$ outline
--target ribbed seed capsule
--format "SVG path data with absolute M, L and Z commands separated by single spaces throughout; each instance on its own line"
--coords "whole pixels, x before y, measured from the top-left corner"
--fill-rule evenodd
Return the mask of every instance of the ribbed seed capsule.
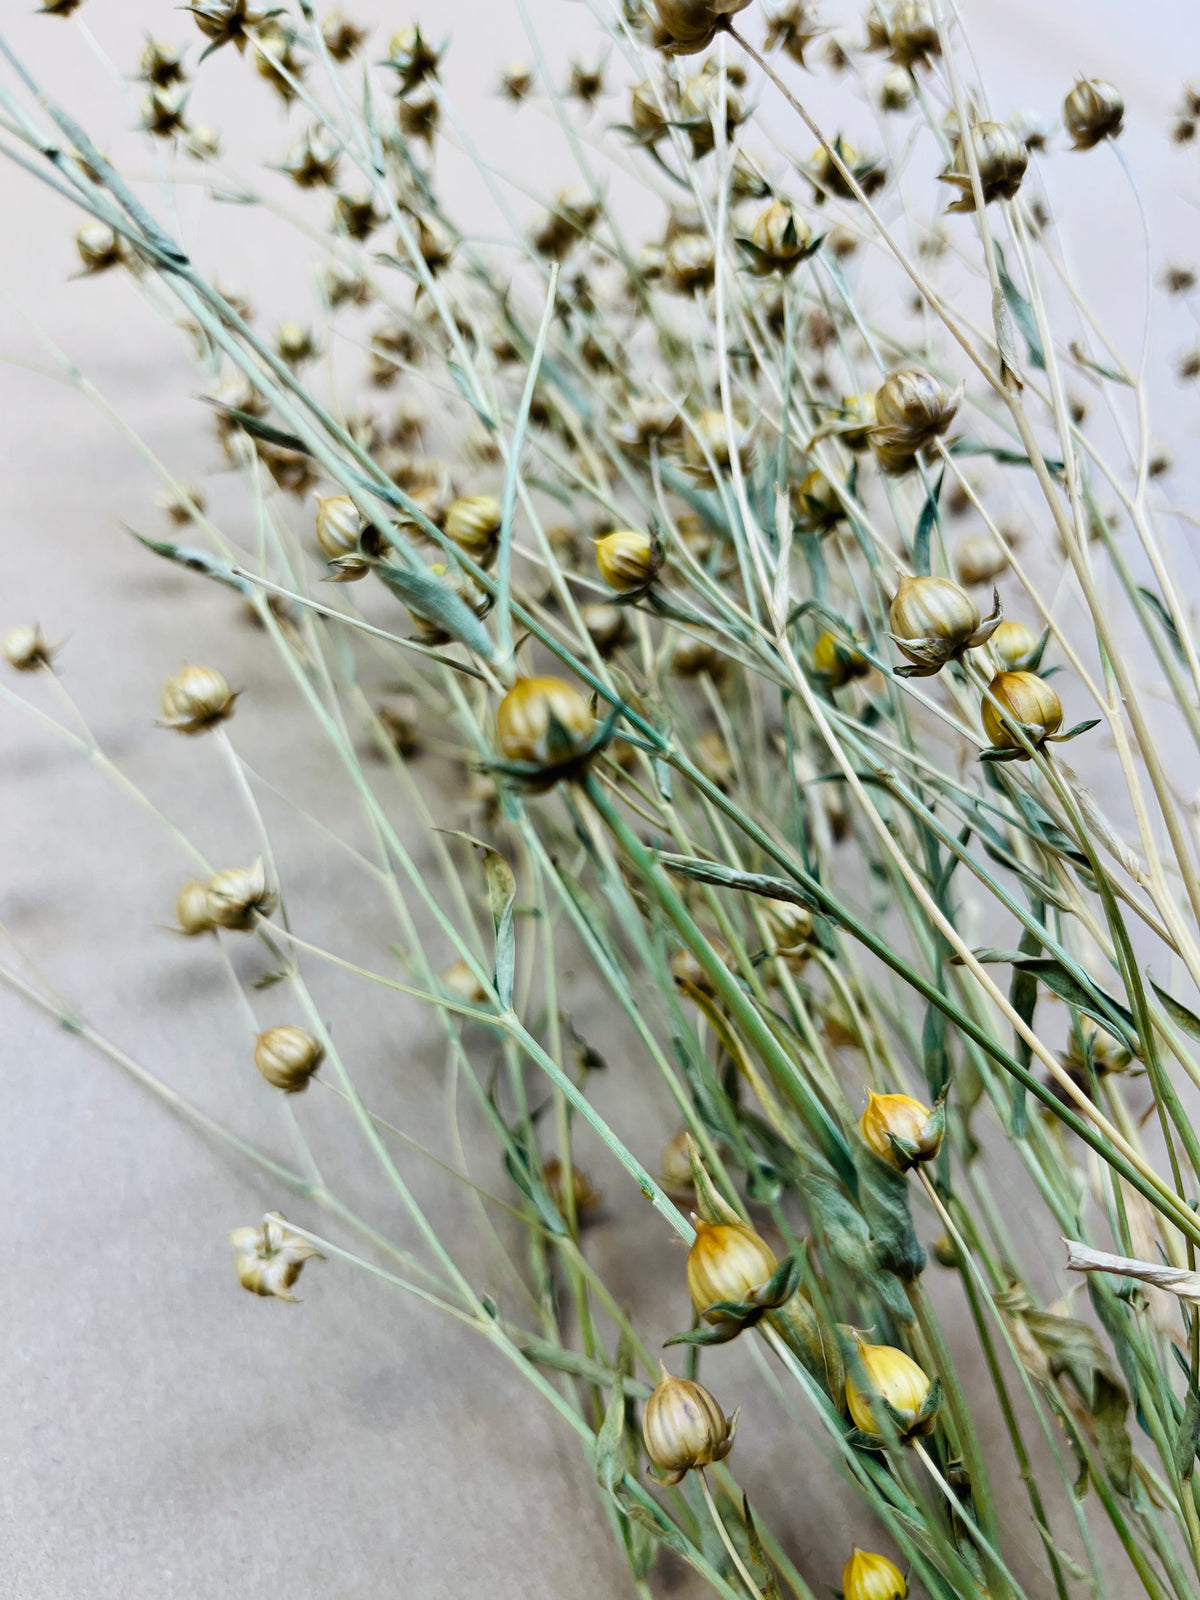
M 902 1573 L 889 1559 L 881 1554 L 863 1551 L 856 1546 L 843 1571 L 842 1590 L 844 1600 L 905 1600 L 908 1593 L 906 1582 Z
M 1115 86 L 1105 79 L 1081 79 L 1065 98 L 1062 109 L 1064 127 L 1073 139 L 1073 148 L 1080 150 L 1090 149 L 1109 137 L 1116 137 L 1122 129 L 1125 106 L 1124 99 Z
M 203 732 L 232 716 L 238 694 L 219 671 L 202 665 L 186 665 L 183 669 L 164 684 L 161 696 L 161 715 L 159 725 L 190 735 Z
M 778 1267 L 777 1258 L 765 1241 L 748 1225 L 729 1223 L 712 1224 L 694 1216 L 696 1234 L 687 1258 L 687 1280 L 694 1307 L 702 1315 L 719 1302 L 743 1303 L 768 1283 Z M 705 1318 L 715 1322 L 719 1318 Z
M 936 1424 L 936 1413 L 924 1415 L 931 1390 L 931 1380 L 914 1359 L 895 1347 L 870 1344 L 857 1337 L 857 1347 L 867 1386 L 861 1389 L 847 1366 L 846 1401 L 852 1421 L 861 1432 L 878 1436 L 888 1432 L 888 1415 L 879 1404 L 883 1400 L 899 1416 L 896 1426 L 902 1441 L 931 1432 Z
M 932 576 L 904 576 L 888 610 L 890 635 L 910 664 L 896 670 L 903 676 L 933 676 L 950 660 L 958 658 L 965 649 L 976 647 L 989 639 L 1000 621 L 999 609 L 988 619 L 981 621 L 978 606 L 965 590 L 950 580 Z
M 872 1091 L 860 1120 L 860 1130 L 865 1141 L 875 1154 L 890 1165 L 903 1171 L 937 1156 L 944 1138 L 944 1121 L 921 1102 L 905 1094 L 877 1094 Z
M 930 57 L 940 54 L 940 44 L 936 23 L 926 0 L 899 0 L 887 24 L 887 43 L 892 58 L 898 65 L 910 68 L 919 63 L 927 63 Z
M 1029 759 L 1028 751 L 1022 750 L 1011 724 L 1024 724 L 1027 738 L 1037 747 L 1060 728 L 1063 715 L 1061 701 L 1052 687 L 1035 673 L 1027 671 L 1006 671 L 997 674 L 988 686 L 988 693 L 981 706 L 981 717 L 985 733 L 994 749 L 1019 749 L 1021 759 Z
M 643 1439 L 647 1455 L 666 1485 L 678 1484 L 689 1470 L 702 1468 L 724 1459 L 732 1449 L 738 1413 L 728 1420 L 714 1397 L 699 1383 L 674 1377 L 660 1365 L 660 1380 L 647 1402 L 643 1416 Z
M 871 434 L 871 442 L 880 465 L 885 472 L 893 474 L 908 470 L 919 453 L 948 428 L 957 410 L 961 391 L 949 393 L 940 381 L 922 368 L 910 368 L 891 373 L 874 395 L 876 424 Z
M 260 858 L 249 868 L 225 869 L 210 879 L 206 887 L 208 912 L 213 924 L 232 931 L 245 931 L 252 928 L 258 916 L 269 916 L 277 904 L 277 897 L 268 889 L 264 864 Z
M 636 530 L 624 529 L 611 532 L 595 542 L 596 563 L 601 576 L 608 587 L 619 593 L 630 593 L 643 589 L 654 580 L 660 565 L 656 544 L 650 535 Z
M 255 1066 L 264 1079 L 273 1086 L 289 1093 L 302 1092 L 323 1061 L 325 1054 L 324 1046 L 312 1033 L 295 1025 L 283 1024 L 257 1035 L 254 1053 Z
M 19 625 L 10 630 L 5 637 L 3 647 L 5 658 L 14 671 L 32 672 L 51 665 L 55 649 L 44 638 L 38 624 Z
M 502 507 L 498 497 L 484 494 L 457 498 L 451 505 L 445 517 L 445 531 L 448 537 L 480 566 L 487 568 L 495 558 L 502 519 Z
M 717 481 L 707 460 L 710 456 L 718 471 L 727 471 L 731 464 L 731 444 L 722 411 L 701 409 L 694 428 L 686 431 L 684 451 L 686 463 L 694 479 L 703 487 L 714 488 Z M 748 472 L 751 462 L 753 447 L 753 429 L 735 416 L 733 445 L 743 473 Z
M 654 0 L 655 17 L 654 44 L 668 54 L 690 55 L 699 53 L 711 43 L 726 17 L 736 14 L 748 6 L 751 0 Z
M 786 202 L 775 200 L 757 218 L 750 234 L 750 241 L 754 248 L 751 265 L 756 274 L 763 275 L 776 271 L 790 274 L 806 254 L 811 238 L 811 231 L 807 225 Z
M 1029 156 L 1025 145 L 1013 129 L 1002 123 L 983 121 L 974 124 L 971 130 L 971 142 L 985 204 L 997 199 L 1013 199 L 1018 191 L 1027 169 Z M 947 208 L 949 212 L 968 213 L 976 209 L 967 156 L 960 136 L 956 143 L 954 158 L 950 167 L 940 175 L 941 180 L 959 188 L 959 197 Z
M 588 701 L 576 687 L 557 677 L 545 676 L 520 679 L 506 694 L 497 711 L 497 737 L 500 750 L 506 760 L 526 764 L 551 771 L 568 764 L 584 752 L 594 732 L 594 721 Z

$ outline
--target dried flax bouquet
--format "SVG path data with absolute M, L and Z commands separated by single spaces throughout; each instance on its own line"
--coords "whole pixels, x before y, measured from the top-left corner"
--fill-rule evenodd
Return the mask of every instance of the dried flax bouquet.
M 529 175 L 480 164 L 511 236 L 478 238 L 437 175 L 442 143 L 472 148 L 442 89 L 447 42 L 432 16 L 385 37 L 305 1 L 196 0 L 132 63 L 163 182 L 122 174 L 0 36 L 0 148 L 77 208 L 81 278 L 115 272 L 184 331 L 211 400 L 205 415 L 253 513 L 253 538 L 232 535 L 154 453 L 166 521 L 142 543 L 251 611 L 291 682 L 301 737 L 348 776 L 372 852 L 325 827 L 320 847 L 394 919 L 395 939 L 365 968 L 297 927 L 266 828 L 257 860 L 207 862 L 177 817 L 174 935 L 200 955 L 249 940 L 264 953 L 273 1021 L 245 1052 L 310 1157 L 324 1107 L 355 1126 L 380 1207 L 361 1215 L 296 1161 L 240 1136 L 236 1103 L 214 1121 L 76 1016 L 76 1032 L 266 1174 L 282 1206 L 233 1233 L 235 1281 L 255 1296 L 292 1303 L 301 1274 L 363 1272 L 454 1317 L 521 1373 L 586 1455 L 637 1596 L 667 1593 L 683 1563 L 724 1600 L 900 1597 L 1195 1596 L 1200 1578 L 1200 1325 L 1197 1321 L 1200 853 L 1180 771 L 1200 739 L 1200 654 L 1163 529 L 1143 367 L 1109 340 L 1069 275 L 1043 173 L 1101 161 L 1124 184 L 1120 88 L 1093 78 L 1066 84 L 1058 116 L 997 121 L 952 0 L 873 0 L 860 16 L 782 0 L 592 0 L 596 51 L 560 82 L 537 35 L 496 84 L 515 116 L 549 116 L 579 173 L 526 222 Z M 324 962 L 355 972 L 364 1006 L 429 1006 L 492 1152 L 485 1175 L 442 1164 L 491 1208 L 504 1290 L 472 1281 L 438 1215 L 413 1196 L 403 1083 L 391 1104 L 368 1106 L 308 983 Z M 173 181 L 267 208 L 266 165 L 296 186 L 282 217 L 313 264 L 310 315 L 264 318 L 198 270 L 163 195 Z M 729 1380 L 734 1340 L 796 1431 L 771 1475 L 835 1474 L 861 1533 L 856 1545 L 799 1561 L 792 1528 L 756 1513 L 737 1476 L 755 1450 Z M 238 717 L 256 687 L 190 661 L 162 686 L 161 734 L 217 748 L 260 819 Z M 629 1310 L 598 1269 L 588 1226 L 606 1227 L 600 1189 L 641 1191 L 636 1227 L 679 1239 L 678 1272 Z M 190 97 L 218 51 L 281 109 L 279 148 L 263 154 L 193 120 Z M 599 1076 L 607 1099 L 652 1080 L 679 1129 L 663 1150 L 624 1142 L 595 1104 Z M 878 142 L 860 152 L 806 103 L 817 75 L 875 115 Z M 605 1063 L 569 1014 L 581 986 L 620 1018 L 633 1047 Z M 1071 1254 L 1049 1294 L 1014 1223 L 1013 1190 Z M 455 764 L 459 827 L 442 829 L 415 774 L 432 746 Z M 56 675 L 56 636 L 13 618 L 4 653 L 16 673 Z M 606 192 L 606 163 L 640 182 L 654 236 L 638 239 Z M 967 1392 L 952 1352 L 967 1338 L 992 1385 Z M 9 966 L 3 980 L 51 1012 L 52 995 Z M 1173 134 L 1194 138 L 1200 96 L 1188 91 Z M 413 837 L 429 827 L 436 873 L 416 864 Z M 1084 390 L 1120 424 L 1090 432 Z

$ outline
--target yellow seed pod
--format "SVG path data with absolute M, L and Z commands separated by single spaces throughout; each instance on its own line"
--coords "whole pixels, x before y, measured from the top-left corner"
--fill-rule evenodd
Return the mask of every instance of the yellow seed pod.
M 867 676 L 871 670 L 871 664 L 864 655 L 826 629 L 818 638 L 813 648 L 812 660 L 813 670 L 830 688 L 842 687 L 855 678 Z
M 56 648 L 49 645 L 42 635 L 38 624 L 16 626 L 5 635 L 3 647 L 5 658 L 14 671 L 31 672 L 51 665 Z
M 687 1280 L 694 1307 L 702 1314 L 719 1302 L 743 1302 L 770 1280 L 778 1265 L 778 1260 L 766 1242 L 748 1225 L 737 1223 L 712 1224 L 693 1216 L 696 1234 L 687 1257 Z
M 846 1378 L 846 1402 L 852 1421 L 861 1432 L 876 1435 L 884 1434 L 888 1427 L 887 1413 L 875 1414 L 880 1400 L 885 1401 L 899 1416 L 898 1430 L 903 1440 L 931 1432 L 936 1424 L 936 1415 L 922 1417 L 922 1411 L 931 1391 L 931 1380 L 914 1359 L 895 1347 L 871 1344 L 857 1338 L 858 1353 L 864 1370 L 867 1388 L 858 1387 L 848 1368 Z
M 594 721 L 588 701 L 572 684 L 553 676 L 520 678 L 502 700 L 497 713 L 497 738 L 500 751 L 506 760 L 551 769 L 567 764 L 585 749 L 594 732 Z
M 908 1592 L 904 1576 L 892 1561 L 881 1554 L 863 1551 L 856 1546 L 843 1571 L 842 1589 L 844 1600 L 905 1600 Z
M 1025 624 L 1015 621 L 1004 620 L 997 628 L 989 641 L 992 653 L 1001 668 L 1009 670 L 1019 670 L 1036 649 L 1039 642 L 1039 636 Z
M 206 890 L 209 917 L 216 926 L 233 931 L 245 931 L 252 928 L 258 916 L 269 916 L 277 902 L 277 897 L 268 889 L 264 864 L 260 858 L 249 868 L 224 869 L 209 880 Z
M 325 1057 L 325 1048 L 313 1034 L 298 1026 L 285 1024 L 274 1027 L 257 1036 L 254 1052 L 255 1067 L 267 1082 L 289 1094 L 303 1091 Z
M 775 200 L 757 217 L 749 238 L 759 253 L 754 257 L 753 270 L 761 276 L 773 271 L 791 273 L 803 257 L 811 240 L 811 230 L 787 202 Z
M 1122 130 L 1125 103 L 1119 91 L 1108 81 L 1096 78 L 1079 80 L 1066 97 L 1062 106 L 1063 125 L 1073 141 L 1073 148 L 1080 150 L 1090 149 L 1108 137 L 1116 137 Z
M 655 542 L 648 534 L 635 530 L 623 529 L 614 531 L 595 541 L 595 553 L 598 570 L 605 583 L 617 593 L 629 593 L 645 588 L 655 577 L 660 564 Z
M 674 1377 L 660 1364 L 660 1380 L 646 1404 L 643 1416 L 643 1439 L 647 1455 L 668 1486 L 679 1483 L 689 1470 L 707 1466 L 724 1459 L 732 1449 L 738 1413 L 727 1419 L 715 1398 L 699 1383 Z
M 176 906 L 177 931 L 189 938 L 212 932 L 215 926 L 209 907 L 207 883 L 193 880 L 185 883 L 178 892 Z
M 278 1213 L 268 1213 L 261 1227 L 244 1227 L 233 1230 L 229 1238 L 234 1250 L 235 1268 L 240 1285 L 248 1291 L 264 1297 L 274 1297 L 294 1304 L 297 1298 L 290 1292 L 307 1259 L 324 1259 L 318 1250 L 305 1239 L 289 1230 L 283 1217 Z
M 495 557 L 502 518 L 502 507 L 498 497 L 484 494 L 457 498 L 450 506 L 445 519 L 445 531 L 448 537 L 480 566 L 487 567 Z
M 158 725 L 191 735 L 198 734 L 229 718 L 233 712 L 238 693 L 232 690 L 223 675 L 217 670 L 202 665 L 185 665 L 183 669 L 164 684 L 161 696 L 161 717 Z
M 1044 679 L 1029 671 L 1002 671 L 994 677 L 988 687 L 988 697 L 982 702 L 981 715 L 984 731 L 994 749 L 1021 749 L 1010 726 L 1012 722 L 1023 724 L 1029 729 L 1028 737 L 1035 746 L 1040 746 L 1044 739 L 1056 733 L 1062 723 L 1063 709 L 1057 693 Z M 1028 759 L 1028 752 L 1021 750 L 1022 758 Z
M 990 532 L 985 531 L 968 535 L 959 540 L 954 550 L 954 565 L 960 581 L 967 585 L 980 585 L 992 582 L 1008 567 L 1009 559 L 1006 551 Z
M 871 1091 L 859 1125 L 864 1140 L 877 1156 L 902 1171 L 935 1157 L 940 1149 L 944 1135 L 944 1122 L 919 1101 L 904 1094 L 879 1095 Z M 893 1139 L 908 1149 L 896 1150 Z

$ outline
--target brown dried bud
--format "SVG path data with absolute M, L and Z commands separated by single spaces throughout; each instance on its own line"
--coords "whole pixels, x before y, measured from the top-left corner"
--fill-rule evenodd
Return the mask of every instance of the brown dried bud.
M 932 676 L 951 660 L 957 660 L 964 650 L 983 644 L 991 637 L 1001 618 L 998 601 L 993 615 L 981 623 L 979 607 L 959 585 L 947 579 L 930 576 L 904 576 L 889 609 L 890 635 L 910 664 L 896 670 L 901 676 Z
M 567 92 L 589 107 L 604 91 L 603 71 L 601 67 L 590 67 L 579 61 L 574 61 L 571 65 Z
M 1063 711 L 1060 699 L 1052 687 L 1035 673 L 1027 671 L 1002 671 L 993 678 L 981 707 L 983 728 L 993 748 L 1020 751 L 1019 759 L 1029 759 L 1029 752 L 1021 748 L 1012 725 L 1021 724 L 1027 740 L 1037 747 L 1057 732 L 1062 723 Z
M 343 63 L 351 58 L 367 37 L 366 30 L 356 25 L 343 12 L 335 11 L 325 17 L 321 25 L 322 38 L 326 49 L 335 61 Z
M 529 765 L 551 772 L 569 766 L 585 752 L 594 732 L 594 721 L 588 701 L 573 685 L 557 677 L 546 676 L 519 679 L 502 700 L 497 712 L 497 742 L 505 760 Z
M 308 1259 L 324 1259 L 318 1250 L 305 1239 L 289 1230 L 283 1217 L 278 1213 L 267 1213 L 261 1227 L 244 1227 L 234 1230 L 229 1237 L 235 1253 L 235 1269 L 241 1286 L 251 1292 L 264 1297 L 274 1297 L 290 1303 L 297 1303 L 290 1291 Z
M 502 518 L 502 506 L 498 498 L 491 494 L 457 498 L 449 508 L 445 520 L 445 532 L 450 539 L 481 567 L 489 567 L 496 555 Z
M 906 68 L 897 66 L 888 71 L 879 86 L 878 101 L 881 110 L 885 112 L 901 112 L 906 110 L 912 105 L 915 95 L 915 88 L 911 74 Z
M 709 45 L 729 18 L 747 7 L 751 0 L 654 0 L 656 21 L 653 37 L 654 45 L 669 54 L 690 55 L 699 53 Z
M 604 582 L 617 593 L 632 593 L 643 589 L 653 582 L 661 564 L 660 555 L 655 541 L 650 535 L 636 530 L 625 529 L 613 531 L 595 541 L 595 556 L 598 569 Z
M 632 87 L 630 102 L 630 125 L 643 143 L 652 145 L 667 132 L 668 119 L 655 84 L 648 79 Z
M 281 360 L 290 366 L 298 366 L 314 358 L 318 352 L 311 328 L 293 321 L 286 321 L 279 326 L 276 336 L 276 350 Z
M 687 1128 L 680 1128 L 664 1146 L 660 1162 L 662 1184 L 668 1193 L 675 1195 L 689 1195 L 695 1190 L 689 1142 L 690 1136 Z
M 633 399 L 628 402 L 629 416 L 613 432 L 619 443 L 639 454 L 649 456 L 651 444 L 667 447 L 682 437 L 682 423 L 678 408 L 668 400 L 643 399 Z
M 244 52 L 249 30 L 264 21 L 263 14 L 250 10 L 249 0 L 194 0 L 189 9 L 201 33 L 211 42 L 210 49 L 215 49 L 232 42 L 240 52 Z
M 815 11 L 806 0 L 786 0 L 780 8 L 767 15 L 766 51 L 781 48 L 798 66 L 805 67 L 805 52 L 808 46 L 825 31 L 819 24 Z
M 394 696 L 376 707 L 375 715 L 388 740 L 400 756 L 407 758 L 417 755 L 421 746 L 419 719 L 419 704 L 414 696 L 405 694 Z
M 1028 165 L 1028 151 L 1019 136 L 1006 124 L 982 120 L 971 127 L 971 140 L 985 204 L 997 199 L 1011 200 L 1019 190 Z M 957 140 L 952 165 L 940 175 L 941 180 L 958 188 L 961 194 L 946 208 L 950 212 L 967 213 L 975 211 L 975 198 L 961 137 Z
M 360 240 L 366 239 L 385 220 L 375 206 L 373 196 L 368 192 L 342 192 L 337 195 L 335 203 L 335 223 L 338 229 L 352 238 Z
M 714 1397 L 699 1383 L 673 1377 L 660 1365 L 660 1380 L 647 1402 L 643 1416 L 643 1440 L 648 1458 L 668 1485 L 678 1484 L 689 1470 L 704 1467 L 724 1459 L 732 1449 L 738 1413 L 728 1420 Z
M 259 916 L 269 916 L 277 904 L 277 896 L 268 889 L 264 864 L 260 858 L 249 868 L 225 869 L 210 879 L 206 888 L 208 916 L 215 925 L 233 931 L 246 931 L 253 927 Z
M 254 1053 L 255 1066 L 269 1084 L 290 1094 L 304 1091 L 312 1075 L 317 1071 L 325 1056 L 325 1048 L 313 1034 L 297 1026 L 284 1024 L 277 1026 L 257 1035 Z
M 525 62 L 511 62 L 502 72 L 500 82 L 501 93 L 517 104 L 528 96 L 534 86 L 534 75 L 531 68 Z
M 1118 136 L 1122 129 L 1125 104 L 1120 92 L 1108 81 L 1098 78 L 1079 80 L 1064 100 L 1062 111 L 1064 127 L 1073 139 L 1073 148 L 1080 150 L 1090 149 L 1107 138 Z
M 51 665 L 57 646 L 50 646 L 41 634 L 39 624 L 19 625 L 10 630 L 5 637 L 3 647 L 6 660 L 15 671 L 32 672 Z
M 672 289 L 679 293 L 693 295 L 712 286 L 715 279 L 715 251 L 712 241 L 707 237 L 696 235 L 685 235 L 674 240 L 666 251 L 664 266 L 667 282 Z
M 723 98 L 726 142 L 730 142 L 735 131 L 746 118 L 747 113 L 741 98 L 732 86 L 731 74 L 727 74 L 723 91 L 718 73 L 712 71 L 707 67 L 700 75 L 686 79 L 680 90 L 679 105 L 679 118 L 688 136 L 693 156 L 698 160 L 716 148 L 716 123 L 721 115 Z
M 419 24 L 409 24 L 395 32 L 390 39 L 387 56 L 381 65 L 391 68 L 398 74 L 401 94 L 429 78 L 436 77 L 444 48 L 435 47 L 424 36 Z
M 886 27 L 887 44 L 892 60 L 902 67 L 910 68 L 921 63 L 927 64 L 930 57 L 941 53 L 937 26 L 927 0 L 900 0 L 895 6 Z
M 582 1168 L 573 1164 L 571 1170 L 571 1195 L 576 1221 L 582 1221 L 597 1210 L 603 1199 L 602 1193 L 595 1189 L 588 1175 Z M 563 1166 L 558 1156 L 552 1156 L 543 1163 L 542 1176 L 556 1208 L 563 1216 L 567 1216 Z
M 161 716 L 158 725 L 191 735 L 203 732 L 232 716 L 239 691 L 233 691 L 221 673 L 209 667 L 186 664 L 182 670 L 164 684 L 161 697 Z
M 806 532 L 827 532 L 846 517 L 844 505 L 833 484 L 821 470 L 815 469 L 807 474 L 793 490 L 792 503 L 799 527 Z

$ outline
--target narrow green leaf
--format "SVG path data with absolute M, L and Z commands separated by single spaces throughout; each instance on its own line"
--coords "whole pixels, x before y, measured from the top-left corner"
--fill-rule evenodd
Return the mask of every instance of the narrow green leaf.
M 1045 359 L 1040 336 L 1031 304 L 1017 287 L 1008 271 L 1002 247 L 998 242 L 994 244 L 999 280 L 1009 309 L 1027 344 L 1030 364 L 1038 370 L 1045 370 Z

